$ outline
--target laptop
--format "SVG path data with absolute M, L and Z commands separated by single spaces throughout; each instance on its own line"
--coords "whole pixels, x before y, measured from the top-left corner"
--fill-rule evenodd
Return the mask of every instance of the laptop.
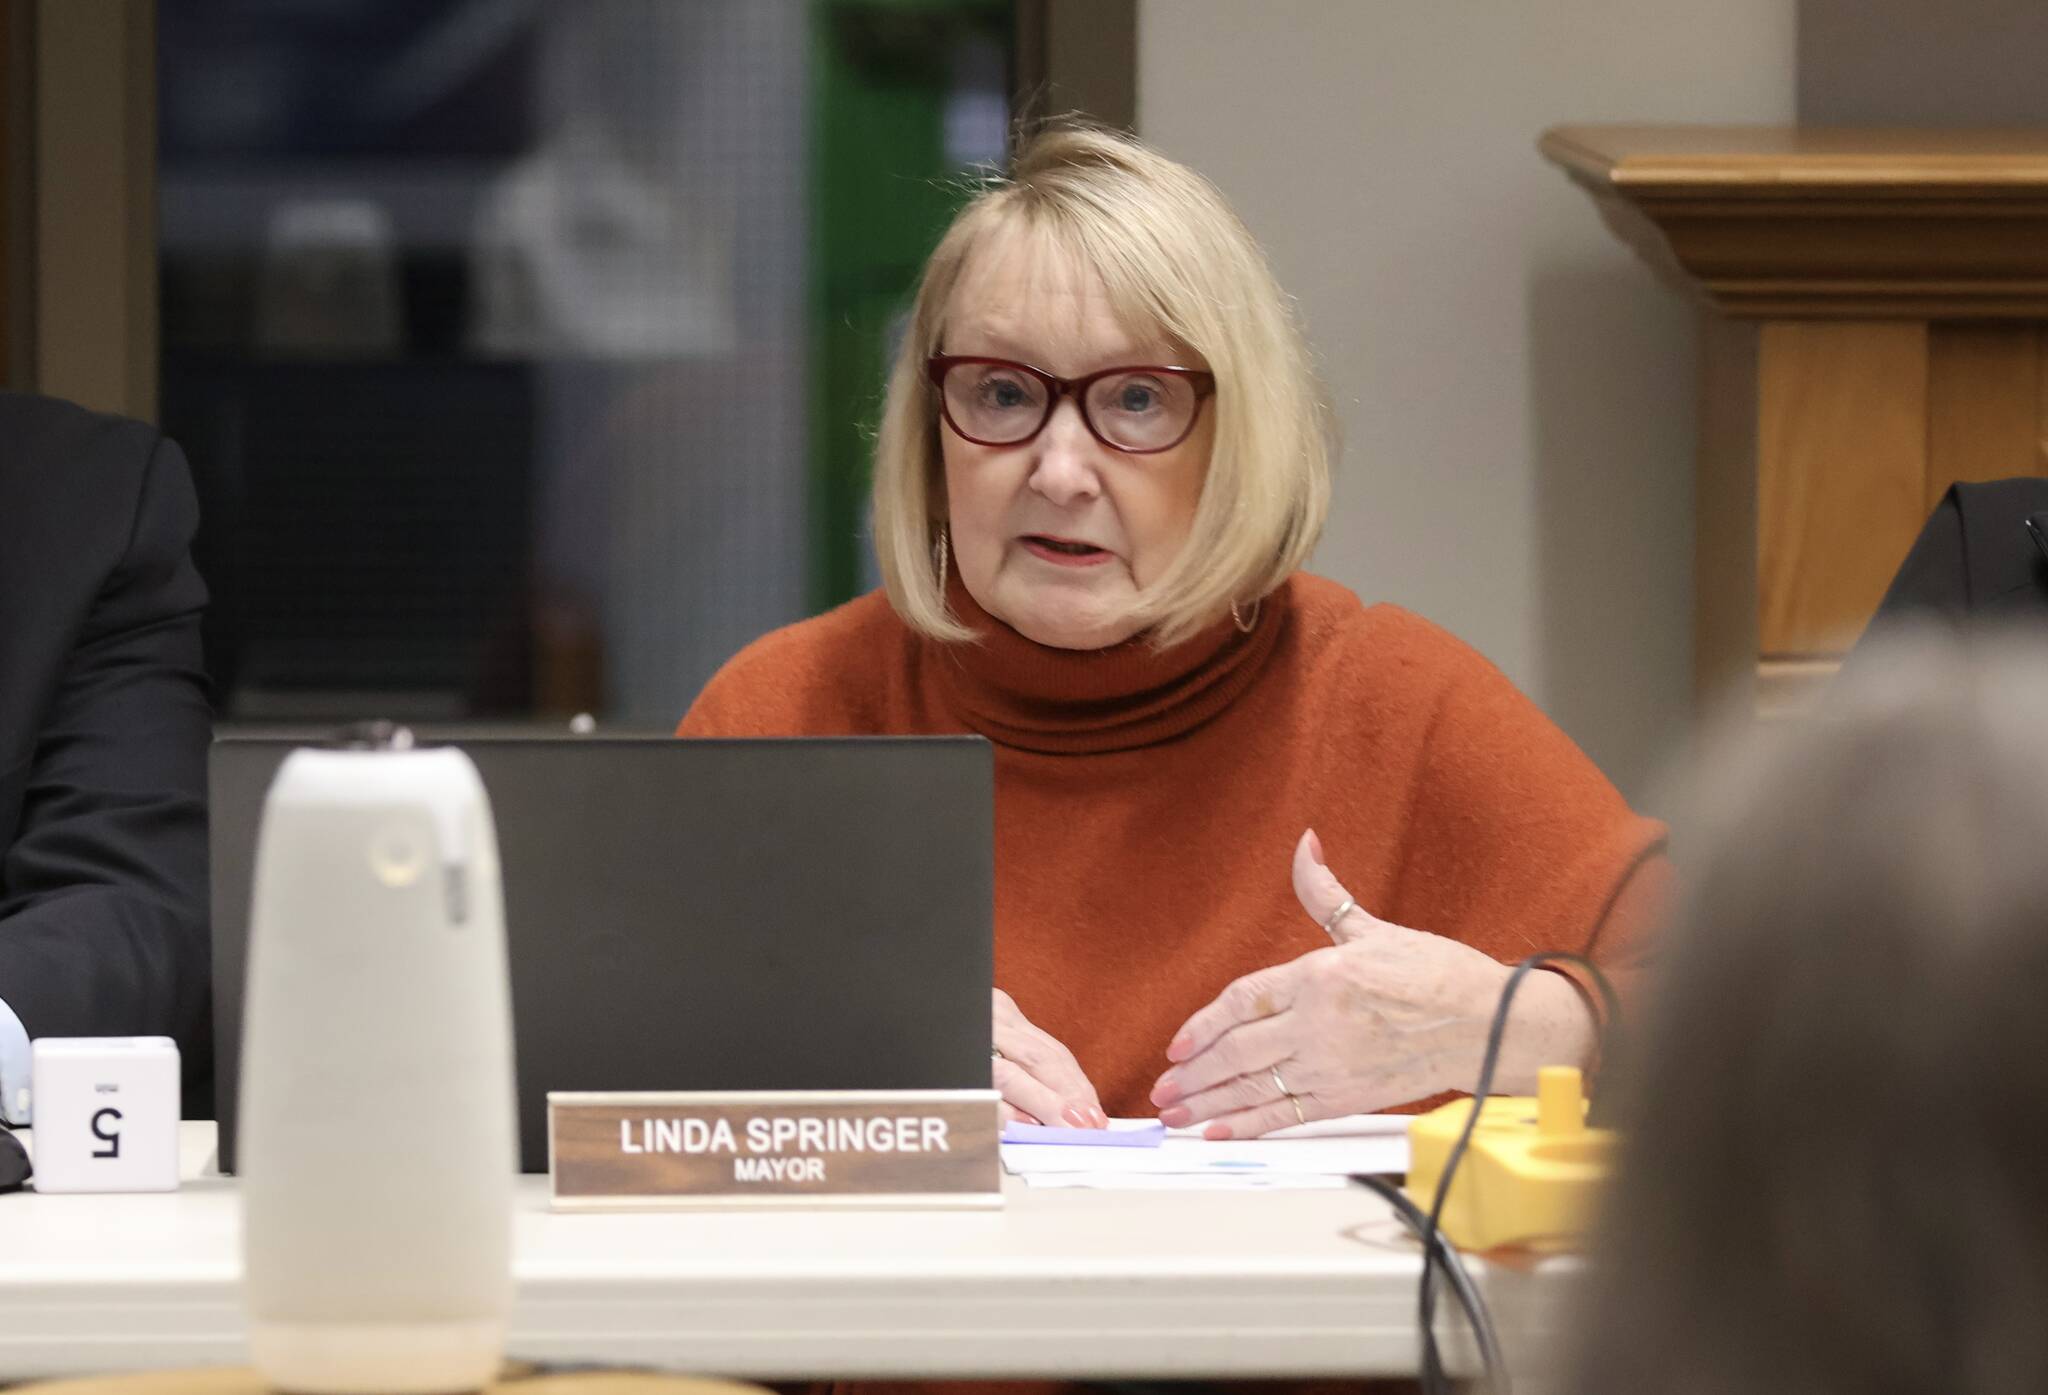
M 453 737 L 476 764 L 491 801 L 502 865 L 513 1009 L 522 1170 L 547 1170 L 546 1097 L 551 1090 L 988 1089 L 993 907 L 993 758 L 989 743 L 974 737 L 729 740 L 532 736 Z M 210 751 L 216 1098 L 222 1171 L 234 1170 L 242 1011 L 255 847 L 263 800 L 278 766 L 303 739 L 222 737 Z

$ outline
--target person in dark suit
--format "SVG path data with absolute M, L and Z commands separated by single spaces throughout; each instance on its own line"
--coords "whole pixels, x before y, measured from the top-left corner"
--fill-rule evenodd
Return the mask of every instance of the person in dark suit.
M 189 557 L 198 503 L 180 450 L 151 427 L 42 398 L 0 392 L 0 1120 L 27 1122 L 29 1040 L 41 1036 L 168 1035 L 178 1039 L 185 1069 L 187 1113 L 204 1108 L 210 1060 L 205 767 L 211 719 L 199 637 L 206 590 Z
M 1913 615 L 1975 620 L 2048 616 L 2048 478 L 2023 477 L 1952 485 L 1932 514 L 1891 583 L 1873 621 L 1873 631 Z

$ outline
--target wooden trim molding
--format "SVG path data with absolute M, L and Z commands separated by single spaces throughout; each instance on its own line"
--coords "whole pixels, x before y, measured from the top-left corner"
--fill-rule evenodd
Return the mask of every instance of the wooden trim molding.
M 1542 135 L 1538 148 L 1592 195 L 1609 226 L 1659 270 L 1728 315 L 1755 318 L 2048 319 L 2048 130 L 1910 131 L 1645 125 L 1557 127 Z
M 1021 0 L 1017 7 L 1013 116 L 1026 127 L 1047 117 L 1078 112 L 1115 128 L 1136 128 L 1137 0 Z
M 155 189 L 155 0 L 36 0 L 34 38 L 34 389 L 99 410 L 150 420 L 155 419 L 158 345 Z
M 34 7 L 30 0 L 0 0 L 0 389 L 25 389 L 32 382 L 34 282 L 33 134 L 34 92 Z
M 1747 702 L 1760 716 L 1785 717 L 1810 709 L 1863 631 L 1932 509 L 1952 483 L 2048 472 L 2048 130 L 1815 130 L 1783 127 L 1563 126 L 1542 136 L 1540 150 L 1590 193 L 1609 227 L 1702 306 L 1700 446 L 1696 478 L 1695 683 L 1702 707 Z
M 1794 659 L 1840 655 L 1853 646 L 1924 521 L 1927 469 L 1928 326 L 1918 321 L 1845 323 L 1773 322 L 1761 327 L 1757 399 L 1759 654 L 1766 659 Z

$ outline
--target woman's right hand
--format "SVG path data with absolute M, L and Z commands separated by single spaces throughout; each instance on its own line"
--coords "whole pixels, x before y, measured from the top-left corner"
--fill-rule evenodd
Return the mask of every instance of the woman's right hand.
M 1002 1120 L 1086 1128 L 1107 1127 L 1107 1120 L 1096 1093 L 1071 1052 L 1063 1044 L 1031 1023 L 1005 991 L 993 990 L 993 1082 L 1001 1097 Z

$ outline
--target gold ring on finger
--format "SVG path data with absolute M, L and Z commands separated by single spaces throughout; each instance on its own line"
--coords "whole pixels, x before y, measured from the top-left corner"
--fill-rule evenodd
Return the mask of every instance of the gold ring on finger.
M 1305 1125 L 1307 1121 L 1298 1096 L 1287 1087 L 1277 1064 L 1269 1068 L 1269 1072 L 1282 1095 L 1291 1105 L 1299 1123 Z

